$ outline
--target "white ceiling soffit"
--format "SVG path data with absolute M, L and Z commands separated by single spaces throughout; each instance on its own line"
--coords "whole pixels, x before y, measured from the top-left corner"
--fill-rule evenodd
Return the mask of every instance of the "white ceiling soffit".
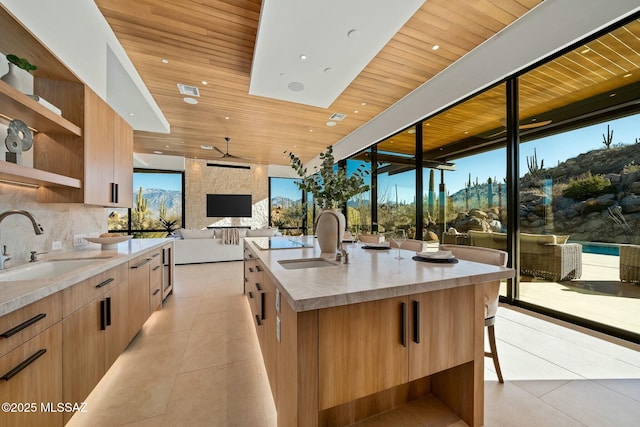
M 327 0 L 323 1 L 305 0 L 263 0 L 253 59 L 249 93 L 255 95 L 319 107 L 328 108 L 350 83 L 421 6 L 425 0 L 380 1 L 362 0 Z M 301 55 L 305 55 L 307 59 L 301 59 Z

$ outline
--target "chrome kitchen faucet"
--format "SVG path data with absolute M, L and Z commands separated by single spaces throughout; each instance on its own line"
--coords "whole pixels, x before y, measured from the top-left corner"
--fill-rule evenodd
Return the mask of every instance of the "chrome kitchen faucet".
M 34 229 L 35 235 L 41 235 L 44 231 L 42 227 L 38 222 L 36 218 L 29 212 L 22 210 L 15 209 L 6 211 L 0 214 L 0 223 L 8 216 L 15 214 L 23 215 L 30 219 Z M 4 270 L 5 266 L 5 262 L 10 260 L 11 256 L 7 252 L 6 244 L 1 248 L 3 248 L 2 253 L 0 253 L 0 270 Z

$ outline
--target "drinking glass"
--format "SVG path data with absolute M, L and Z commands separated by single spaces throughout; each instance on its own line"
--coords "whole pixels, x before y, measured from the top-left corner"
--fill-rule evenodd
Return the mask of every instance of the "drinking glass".
M 406 231 L 403 229 L 397 232 L 401 234 L 399 235 L 393 235 L 393 237 L 390 237 L 391 242 L 393 242 L 397 247 L 397 255 L 394 259 L 400 260 L 405 258 L 401 256 L 401 249 L 400 247 L 402 243 L 406 240 Z

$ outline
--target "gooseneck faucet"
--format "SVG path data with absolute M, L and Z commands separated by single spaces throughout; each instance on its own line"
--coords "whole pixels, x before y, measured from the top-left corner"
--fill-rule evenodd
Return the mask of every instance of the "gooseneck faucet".
M 6 211 L 0 214 L 0 223 L 8 216 L 12 215 L 17 214 L 25 216 L 30 219 L 35 233 L 37 235 L 41 235 L 44 231 L 42 227 L 38 222 L 36 218 L 29 212 L 22 210 L 15 209 Z M 0 253 L 0 270 L 3 270 L 5 267 L 5 262 L 10 260 L 11 256 L 7 252 L 6 244 L 3 248 L 2 253 Z

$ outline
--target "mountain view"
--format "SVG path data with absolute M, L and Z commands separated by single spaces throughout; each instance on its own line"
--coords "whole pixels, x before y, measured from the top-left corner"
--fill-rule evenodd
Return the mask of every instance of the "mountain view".
M 142 188 L 142 195 L 148 202 L 148 206 L 147 208 L 153 218 L 157 218 L 159 215 L 161 201 L 164 199 L 164 204 L 167 211 L 167 216 L 181 216 L 182 212 L 182 194 L 180 191 L 176 191 L 159 189 L 148 189 Z M 138 196 L 139 190 L 134 191 L 134 209 L 136 204 L 136 200 Z

